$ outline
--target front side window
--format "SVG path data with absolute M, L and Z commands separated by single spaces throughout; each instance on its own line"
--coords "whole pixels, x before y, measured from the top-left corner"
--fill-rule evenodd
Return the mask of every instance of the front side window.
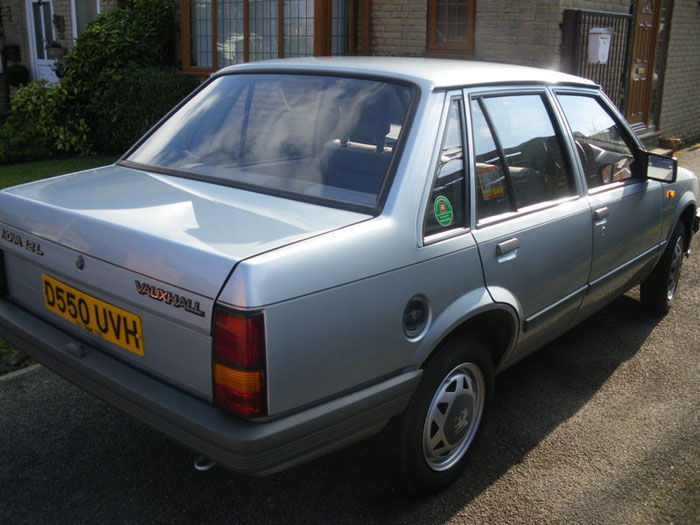
M 372 208 L 376 206 L 411 104 L 413 90 L 406 86 L 374 80 L 291 74 L 244 74 L 222 76 L 209 83 L 133 151 L 126 160 L 155 170 L 164 169 L 168 172 L 273 193 L 278 192 Z
M 633 170 L 634 156 L 620 128 L 609 114 L 594 97 L 579 95 L 567 95 L 559 94 L 557 97 L 571 128 L 588 187 L 594 188 L 633 178 L 634 174 Z
M 524 95 L 492 96 L 477 98 L 472 102 L 478 196 L 477 201 L 477 217 L 481 219 L 511 211 L 517 211 L 530 206 L 576 195 L 577 190 L 573 176 L 566 162 L 560 136 L 556 131 L 543 96 L 538 94 Z
M 425 216 L 424 237 L 465 226 L 465 180 L 464 161 L 462 106 L 460 100 L 451 100 L 449 112 L 432 190 L 428 202 Z

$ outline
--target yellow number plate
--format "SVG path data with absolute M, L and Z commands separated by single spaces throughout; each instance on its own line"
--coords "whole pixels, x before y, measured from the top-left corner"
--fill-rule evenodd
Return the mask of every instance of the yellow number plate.
M 140 356 L 144 356 L 144 350 L 141 321 L 138 316 L 79 291 L 58 281 L 47 275 L 42 274 L 42 278 L 45 306 L 48 310 L 104 339 Z

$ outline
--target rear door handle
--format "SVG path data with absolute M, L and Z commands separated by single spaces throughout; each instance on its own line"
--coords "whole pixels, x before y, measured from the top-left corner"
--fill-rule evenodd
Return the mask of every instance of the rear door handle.
M 599 221 L 609 216 L 609 210 L 607 207 L 603 207 L 594 211 L 594 219 L 595 221 Z
M 511 239 L 498 243 L 496 247 L 496 252 L 497 256 L 502 256 L 514 251 L 519 248 L 519 243 L 517 238 L 511 238 Z

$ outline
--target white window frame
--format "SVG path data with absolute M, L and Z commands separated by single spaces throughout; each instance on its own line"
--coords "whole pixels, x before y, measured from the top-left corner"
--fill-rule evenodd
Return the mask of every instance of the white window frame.
M 42 59 L 38 58 L 38 52 L 35 37 L 35 23 L 33 15 L 33 5 L 38 0 L 25 0 L 25 12 L 27 28 L 27 35 L 30 58 L 31 71 L 32 81 L 41 79 L 40 68 L 45 68 L 54 61 L 46 58 Z M 52 19 L 54 12 L 53 0 L 43 0 L 50 5 L 50 15 Z M 51 39 L 56 39 L 55 29 L 51 20 Z M 56 82 L 55 74 L 52 78 L 48 78 L 49 82 Z M 40 45 L 46 45 L 43 41 Z

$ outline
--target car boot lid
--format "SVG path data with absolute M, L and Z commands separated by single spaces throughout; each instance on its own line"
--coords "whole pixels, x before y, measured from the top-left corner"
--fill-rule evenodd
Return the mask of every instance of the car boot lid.
M 108 166 L 17 186 L 0 191 L 0 222 L 34 236 L 54 242 L 77 251 L 210 298 L 215 298 L 234 265 L 246 258 L 367 219 L 367 215 L 214 184 L 116 166 Z

